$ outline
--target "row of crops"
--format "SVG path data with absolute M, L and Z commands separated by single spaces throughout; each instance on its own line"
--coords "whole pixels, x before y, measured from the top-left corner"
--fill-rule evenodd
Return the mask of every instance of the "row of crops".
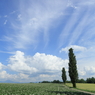
M 82 92 L 78 92 L 71 89 L 67 87 L 62 84 L 58 84 L 48 83 L 34 83 L 20 84 L 15 84 L 1 83 L 0 86 L 0 95 L 89 95 L 91 94 L 86 94 Z

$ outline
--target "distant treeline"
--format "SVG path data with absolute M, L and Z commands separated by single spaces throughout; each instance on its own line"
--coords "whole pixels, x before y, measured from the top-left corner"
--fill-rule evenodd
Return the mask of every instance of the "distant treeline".
M 86 80 L 82 79 L 78 79 L 77 82 L 78 83 L 95 83 L 95 78 L 93 77 L 91 78 L 87 78 Z M 38 83 L 61 83 L 63 82 L 58 80 L 54 80 L 52 81 L 43 81 Z M 66 81 L 66 83 L 71 83 L 71 81 Z
M 91 78 L 87 78 L 86 80 L 82 79 L 77 80 L 77 83 L 95 83 L 95 78 L 93 77 Z
M 62 83 L 62 82 L 58 80 L 54 80 L 52 81 L 43 81 L 38 83 Z

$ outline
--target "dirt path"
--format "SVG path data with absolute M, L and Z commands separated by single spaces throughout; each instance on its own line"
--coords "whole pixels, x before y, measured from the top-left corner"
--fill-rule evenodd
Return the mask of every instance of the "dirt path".
M 93 95 L 95 95 L 95 93 L 84 91 L 72 88 L 68 87 L 69 86 L 63 85 L 73 90 L 85 93 Z
M 89 92 L 76 89 L 72 88 L 70 89 L 81 92 L 86 93 L 93 95 L 95 95 L 95 93 L 93 93 Z

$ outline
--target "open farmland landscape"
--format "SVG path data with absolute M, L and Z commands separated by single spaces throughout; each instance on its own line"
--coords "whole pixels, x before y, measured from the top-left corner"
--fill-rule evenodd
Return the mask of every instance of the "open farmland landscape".
M 0 95 L 95 95 L 95 0 L 0 0 Z
M 28 83 L 24 84 L 26 83 L 22 84 L 18 84 L 10 83 L 12 84 L 8 83 L 0 83 L 0 95 L 92 95 L 92 94 L 80 92 L 72 89 L 73 88 L 70 88 L 62 84 L 48 83 Z

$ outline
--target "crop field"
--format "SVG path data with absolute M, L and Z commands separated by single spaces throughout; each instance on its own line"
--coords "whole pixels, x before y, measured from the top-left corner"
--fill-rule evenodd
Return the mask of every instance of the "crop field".
M 95 84 L 85 83 L 78 83 L 76 84 L 78 89 L 85 90 L 85 91 L 94 92 L 95 94 Z M 67 86 L 72 87 L 72 84 L 70 83 L 66 83 Z
M 0 83 L 0 95 L 90 95 L 92 94 L 88 94 L 81 92 L 80 92 L 73 90 L 70 88 L 66 86 L 65 86 L 62 84 L 47 83 L 33 83 L 19 84 L 12 84 L 8 83 L 10 84 L 6 83 Z

